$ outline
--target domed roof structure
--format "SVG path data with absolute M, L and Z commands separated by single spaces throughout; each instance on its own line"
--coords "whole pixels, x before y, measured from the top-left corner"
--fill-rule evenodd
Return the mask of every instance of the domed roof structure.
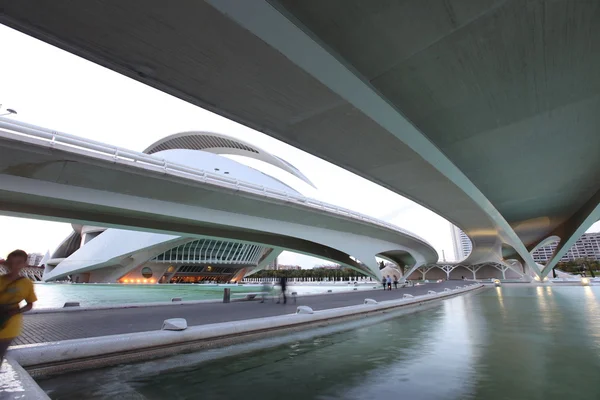
M 289 173 L 316 188 L 312 182 L 294 166 L 286 161 L 256 146 L 232 137 L 212 132 L 194 131 L 173 134 L 154 143 L 144 150 L 144 153 L 152 154 L 168 150 L 180 149 L 193 150 L 200 150 L 221 155 L 236 155 L 243 156 L 262 161 L 279 168 Z

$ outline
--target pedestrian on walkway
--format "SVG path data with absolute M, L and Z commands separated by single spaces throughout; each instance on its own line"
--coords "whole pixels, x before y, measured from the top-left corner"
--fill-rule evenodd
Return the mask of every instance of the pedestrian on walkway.
M 398 289 L 398 278 L 395 274 L 393 277 L 394 278 L 393 282 L 394 284 L 394 288 L 397 289 Z
M 392 279 L 389 274 L 388 276 L 387 274 L 387 284 L 388 290 L 392 291 Z
M 262 286 L 261 293 L 261 303 L 264 303 L 267 296 L 271 294 L 272 289 L 272 285 L 269 282 L 265 281 Z
M 383 277 L 382 281 L 383 289 L 386 290 L 387 282 L 387 281 L 386 277 Z
M 37 301 L 32 282 L 27 278 L 21 276 L 20 272 L 26 265 L 28 257 L 27 253 L 22 250 L 15 250 L 8 255 L 5 262 L 5 266 L 8 270 L 8 273 L 0 277 L 0 366 L 7 350 L 13 340 L 20 335 L 22 324 L 22 313 L 26 312 L 32 309 L 34 301 Z M 23 300 L 27 303 L 23 308 L 19 305 Z
M 281 289 L 281 293 L 283 298 L 283 304 L 286 304 L 287 302 L 286 292 L 287 288 L 287 278 L 284 276 L 282 276 L 279 281 Z M 280 302 L 279 300 L 278 303 Z

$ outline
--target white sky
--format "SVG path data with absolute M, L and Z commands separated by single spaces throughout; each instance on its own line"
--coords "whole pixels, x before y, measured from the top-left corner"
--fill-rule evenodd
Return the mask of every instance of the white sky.
M 265 135 L 183 101 L 8 28 L 0 24 L 0 45 L 3 60 L 0 64 L 0 105 L 19 111 L 15 119 L 134 150 L 141 151 L 153 142 L 171 134 L 190 130 L 219 132 L 248 141 L 290 162 L 305 174 L 318 187 L 317 191 L 298 179 L 270 166 L 254 160 L 243 160 L 248 165 L 253 166 L 286 182 L 307 196 L 350 209 L 396 224 L 428 240 L 442 256 L 443 249 L 448 260 L 453 260 L 453 250 L 448 221 L 407 199 L 362 178 Z M 52 251 L 72 230 L 69 224 L 4 217 L 0 217 L 0 258 L 17 247 L 32 252 Z M 291 253 L 284 253 L 279 262 L 312 267 L 321 261 L 316 259 Z M 591 230 L 600 230 L 598 222 Z

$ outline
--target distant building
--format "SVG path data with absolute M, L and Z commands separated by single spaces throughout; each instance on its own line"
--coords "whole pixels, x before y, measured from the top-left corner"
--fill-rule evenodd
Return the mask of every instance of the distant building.
M 300 270 L 302 269 L 301 266 L 295 265 L 278 265 L 277 268 L 279 270 Z
M 44 256 L 43 254 L 39 253 L 32 253 L 28 254 L 27 264 L 30 266 L 39 266 Z
M 456 261 L 462 260 L 468 257 L 472 250 L 472 242 L 465 233 L 459 228 L 451 224 L 451 231 L 454 250 L 454 256 Z
M 561 259 L 560 261 L 563 262 L 573 261 L 577 259 L 585 258 L 597 260 L 600 260 L 600 232 L 592 233 L 583 234 Z M 556 249 L 558 243 L 554 243 L 549 245 L 541 247 L 532 253 L 533 258 L 537 263 L 544 264 L 550 259 Z
M 315 265 L 315 268 L 326 269 L 339 269 L 341 268 L 340 265 L 336 264 L 329 264 L 325 265 Z
M 274 258 L 276 259 L 265 267 L 266 270 L 277 270 L 278 268 L 278 258 Z

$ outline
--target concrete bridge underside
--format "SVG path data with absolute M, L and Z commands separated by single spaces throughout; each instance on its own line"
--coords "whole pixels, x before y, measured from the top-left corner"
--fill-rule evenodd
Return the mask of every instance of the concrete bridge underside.
M 187 1 L 173 8 L 158 0 L 75 2 L 63 0 L 48 2 L 0 0 L 2 23 L 270 135 L 345 168 L 424 205 L 463 229 L 473 241 L 473 252 L 466 262 L 471 265 L 516 259 L 536 274 L 546 275 L 578 236 L 600 217 L 600 159 L 597 155 L 600 95 L 600 2 L 512 0 L 397 2 L 349 0 L 245 0 Z M 552 235 L 562 239 L 555 255 L 541 271 L 528 251 Z

